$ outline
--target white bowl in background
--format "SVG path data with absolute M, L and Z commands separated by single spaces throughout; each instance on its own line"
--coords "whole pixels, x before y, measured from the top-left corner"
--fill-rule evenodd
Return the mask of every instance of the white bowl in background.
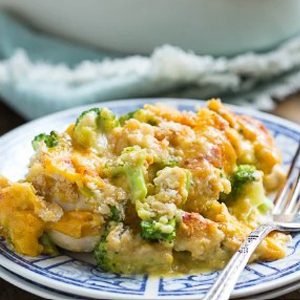
M 154 48 L 163 44 L 168 43 L 200 54 L 229 55 L 246 51 L 263 50 L 273 47 L 282 41 L 300 32 L 300 1 L 296 0 L 176 0 L 53 0 L 49 1 L 31 0 L 0 0 L 0 8 L 8 8 L 22 16 L 35 26 L 52 33 L 101 48 L 128 53 L 139 53 L 146 54 L 151 53 Z

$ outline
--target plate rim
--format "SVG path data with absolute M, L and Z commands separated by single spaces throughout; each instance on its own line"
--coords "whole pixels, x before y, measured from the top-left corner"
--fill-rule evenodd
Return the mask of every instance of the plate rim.
M 77 296 L 72 294 L 64 295 L 60 292 L 43 285 L 37 285 L 37 284 L 10 271 L 1 266 L 0 267 L 0 278 L 21 289 L 27 292 L 43 298 L 49 297 L 49 291 L 55 298 L 51 299 L 68 300 L 75 299 L 71 296 Z M 272 291 L 260 294 L 255 294 L 255 298 L 251 298 L 252 296 L 240 299 L 243 300 L 263 300 L 268 299 L 265 297 L 271 298 L 278 297 L 294 291 L 300 288 L 300 280 L 294 284 L 292 283 Z
M 56 298 L 52 298 L 50 299 L 68 300 L 75 299 L 71 297 L 73 296 L 72 295 L 68 296 L 61 294 L 52 289 L 42 285 L 38 285 L 34 282 L 33 282 L 14 273 L 1 266 L 0 267 L 0 278 L 4 280 L 18 288 L 22 290 L 40 297 L 47 299 L 49 299 L 49 293 L 51 293 L 51 296 Z

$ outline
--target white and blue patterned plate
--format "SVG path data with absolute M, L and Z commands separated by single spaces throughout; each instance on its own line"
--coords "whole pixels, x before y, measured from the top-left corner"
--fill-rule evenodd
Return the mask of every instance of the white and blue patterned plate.
M 0 278 L 28 292 L 40 297 L 44 299 L 59 300 L 92 300 L 92 298 L 81 297 L 63 292 L 58 291 L 31 281 L 11 272 L 4 268 L 0 266 Z M 239 300 L 262 300 L 271 299 L 290 293 L 299 289 L 300 287 L 300 282 L 298 281 L 284 286 L 276 289 L 273 289 L 265 293 L 256 294 L 252 296 L 244 298 L 239 298 Z
M 2 267 L 0 267 L 0 278 L 18 287 L 19 288 L 44 299 L 59 300 L 88 300 L 88 299 L 80 297 L 74 297 L 74 295 L 56 291 L 57 290 L 51 289 L 31 281 L 11 272 L 6 269 Z
M 175 277 L 127 276 L 102 272 L 92 263 L 87 260 L 86 256 L 72 256 L 66 253 L 56 257 L 49 257 L 43 256 L 35 258 L 26 257 L 13 253 L 7 246 L 5 242 L 0 240 L 0 264 L 14 273 L 40 285 L 70 294 L 91 298 L 122 299 L 198 299 L 203 295 L 218 276 L 218 272 L 213 272 Z M 53 129 L 62 130 L 70 123 L 74 121 L 80 112 L 95 105 L 72 109 L 51 115 L 24 125 L 14 130 L 0 138 L 0 173 L 8 177 L 12 180 L 17 180 L 23 177 L 32 151 L 30 142 L 33 136 L 41 132 L 48 132 Z M 261 262 L 252 264 L 246 267 L 233 293 L 233 297 L 243 297 L 263 292 L 289 284 L 300 279 L 300 234 L 296 234 L 288 248 L 288 257 L 272 262 Z M 254 116 L 264 122 L 267 127 L 272 131 L 278 145 L 282 149 L 284 165 L 288 165 L 300 139 L 300 130 L 299 126 L 279 118 L 247 109 L 234 107 L 234 111 Z M 200 101 L 177 99 L 147 99 L 145 100 L 126 100 L 103 103 L 98 105 L 108 107 L 118 114 L 122 114 L 136 109 L 145 103 L 163 101 L 177 107 L 181 110 L 194 110 L 195 106 L 204 105 Z

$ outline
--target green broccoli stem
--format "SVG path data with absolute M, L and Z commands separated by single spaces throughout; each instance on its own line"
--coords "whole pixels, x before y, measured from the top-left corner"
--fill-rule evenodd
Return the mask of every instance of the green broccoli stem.
M 145 154 L 145 150 L 138 147 L 128 147 L 123 150 L 121 157 L 121 163 L 118 165 L 113 167 L 111 172 L 113 176 L 120 174 L 125 174 L 128 184 L 131 195 L 131 199 L 132 203 L 136 203 L 138 201 L 143 201 L 147 194 L 147 189 L 144 177 L 143 168 L 146 158 Z
M 111 263 L 109 258 L 108 257 L 107 247 L 107 243 L 106 239 L 107 235 L 108 234 L 104 235 L 96 246 L 94 250 L 94 257 L 96 261 L 98 266 L 100 267 L 105 271 L 115 271 L 113 270 L 113 266 Z
M 126 165 L 125 164 L 124 169 L 128 182 L 131 194 L 131 201 L 136 204 L 136 201 L 143 201 L 145 198 L 147 194 L 147 189 L 144 177 L 142 166 L 136 166 Z
M 239 165 L 236 170 L 233 174 L 231 178 L 231 182 L 232 188 L 231 196 L 235 198 L 235 197 L 239 195 L 247 184 L 257 180 L 256 174 L 256 170 L 255 166 L 249 165 Z
M 171 242 L 173 241 L 176 235 L 176 221 L 177 220 L 173 219 L 166 224 L 161 224 L 160 222 L 153 220 L 144 220 L 140 223 L 141 229 L 141 235 L 143 239 L 149 240 Z M 164 225 L 165 227 L 166 225 L 172 229 L 167 232 L 166 233 L 163 229 Z
M 88 110 L 82 112 L 76 120 L 75 125 L 76 128 L 84 119 L 84 118 L 90 114 L 94 114 L 98 116 L 100 113 L 100 109 L 98 108 L 92 108 Z
M 32 141 L 32 146 L 34 150 L 37 150 L 41 142 L 44 142 L 48 148 L 52 148 L 58 145 L 58 136 L 56 132 L 55 131 L 51 131 L 49 135 L 42 133 L 34 137 L 34 138 Z

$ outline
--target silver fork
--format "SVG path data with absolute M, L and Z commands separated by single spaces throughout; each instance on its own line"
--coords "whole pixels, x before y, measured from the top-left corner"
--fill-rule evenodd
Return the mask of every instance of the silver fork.
M 241 273 L 245 267 L 251 256 L 260 243 L 270 232 L 275 231 L 293 232 L 300 231 L 300 221 L 295 222 L 295 217 L 299 211 L 300 207 L 299 193 L 300 191 L 300 169 L 298 172 L 297 179 L 293 182 L 296 165 L 300 152 L 300 142 L 294 156 L 286 178 L 285 184 L 283 186 L 276 195 L 274 203 L 274 208 L 272 212 L 272 220 L 269 222 L 261 225 L 251 232 L 240 248 L 233 256 L 203 299 L 201 300 L 225 300 L 229 299 L 231 293 Z

